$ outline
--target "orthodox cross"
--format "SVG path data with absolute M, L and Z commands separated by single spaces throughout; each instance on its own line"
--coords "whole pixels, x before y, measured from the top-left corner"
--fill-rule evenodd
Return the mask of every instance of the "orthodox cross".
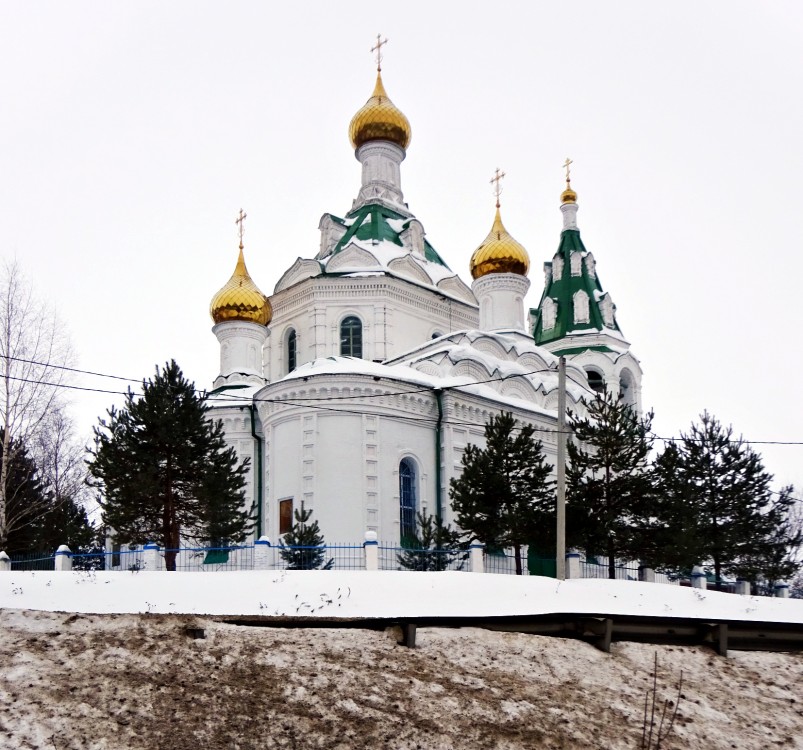
M 493 191 L 496 198 L 496 207 L 499 208 L 500 206 L 500 200 L 499 200 L 502 190 L 500 183 L 502 179 L 506 176 L 504 172 L 500 171 L 497 167 L 495 171 L 495 176 L 489 182 L 494 185 Z
M 377 44 L 371 48 L 371 52 L 376 52 L 377 71 L 380 72 L 381 70 L 381 65 L 382 57 L 381 48 L 388 42 L 387 38 L 381 40 L 381 35 L 377 33 Z
M 570 165 L 574 162 L 567 157 L 563 165 L 566 171 L 566 181 L 568 187 L 570 184 Z
M 247 214 L 241 208 L 238 217 L 235 222 L 238 226 L 239 241 L 239 245 L 240 249 L 243 249 L 244 219 L 247 218 Z

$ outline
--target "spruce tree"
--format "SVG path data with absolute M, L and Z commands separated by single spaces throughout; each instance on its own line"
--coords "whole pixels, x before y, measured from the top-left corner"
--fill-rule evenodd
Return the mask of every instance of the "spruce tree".
M 416 531 L 409 539 L 405 549 L 396 555 L 398 562 L 405 570 L 426 571 L 462 570 L 468 555 L 466 543 L 461 541 L 461 533 L 442 521 L 439 517 L 418 513 Z
M 99 496 L 105 526 L 112 529 L 117 542 L 138 544 L 154 541 L 164 548 L 167 570 L 175 570 L 176 551 L 183 541 L 204 545 L 242 542 L 253 525 L 244 506 L 244 486 L 249 460 L 240 463 L 233 448 L 226 447 L 222 423 L 211 421 L 208 415 L 209 407 L 197 394 L 193 383 L 187 380 L 174 360 L 160 370 L 157 366 L 155 377 L 143 382 L 141 395 L 128 390 L 123 410 L 109 409 L 107 420 L 100 419 L 95 431 L 95 441 L 90 468 Z
M 652 495 L 652 481 L 647 462 L 652 443 L 650 434 L 653 412 L 648 412 L 643 418 L 620 399 L 610 394 L 599 394 L 587 404 L 587 415 L 583 417 L 569 411 L 569 427 L 573 438 L 567 443 L 567 538 L 570 544 L 585 549 L 588 554 L 601 554 L 608 557 L 608 576 L 615 579 L 617 559 L 647 557 L 649 506 Z
M 52 496 L 42 484 L 40 474 L 34 461 L 30 456 L 26 447 L 12 440 L 8 442 L 9 452 L 9 460 L 6 467 L 6 495 L 8 499 L 5 510 L 9 530 L 4 545 L 4 551 L 11 555 L 27 553 L 52 553 L 56 547 L 51 548 L 49 541 L 43 538 L 42 529 L 44 517 L 52 508 Z M 0 440 L 0 454 L 6 441 Z
M 725 427 L 713 416 L 704 411 L 696 425 L 675 444 L 670 444 L 654 463 L 661 498 L 655 510 L 671 536 L 677 539 L 677 547 L 665 549 L 664 560 L 668 565 L 688 568 L 696 564 L 711 564 L 719 588 L 723 574 L 753 578 L 760 574 L 776 579 L 784 578 L 794 572 L 795 564 L 789 559 L 788 550 L 800 543 L 800 528 L 788 525 L 789 513 L 794 503 L 791 486 L 776 494 L 770 488 L 772 477 L 765 469 L 760 456 L 741 437 L 735 438 L 732 427 Z
M 319 569 L 330 570 L 335 562 L 332 558 L 325 562 L 326 552 L 324 538 L 320 531 L 319 525 L 317 520 L 311 523 L 312 509 L 305 509 L 302 502 L 300 509 L 296 509 L 294 513 L 295 522 L 290 530 L 280 541 L 280 556 L 287 564 L 287 570 L 306 570 Z
M 450 496 L 457 524 L 473 538 L 492 548 L 513 547 L 515 556 L 516 574 L 522 575 L 521 546 L 534 543 L 541 549 L 555 548 L 556 507 L 555 482 L 549 478 L 553 467 L 546 462 L 541 441 L 533 439 L 534 429 L 532 425 L 518 426 L 511 413 L 503 412 L 489 420 L 485 428 L 485 449 L 469 443 L 461 459 L 463 470 L 461 476 L 451 480 Z

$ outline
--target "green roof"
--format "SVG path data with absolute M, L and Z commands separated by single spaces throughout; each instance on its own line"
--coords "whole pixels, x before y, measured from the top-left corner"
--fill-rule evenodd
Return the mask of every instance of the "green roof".
M 558 250 L 551 265 L 553 272 L 555 261 L 562 262 L 563 268 L 558 281 L 554 277 L 554 273 L 550 273 L 537 309 L 533 311 L 535 315 L 533 334 L 536 344 L 541 345 L 562 339 L 571 333 L 616 331 L 622 334 L 614 317 L 613 326 L 606 326 L 599 303 L 600 299 L 605 294 L 595 271 L 590 273 L 585 258 L 589 255 L 582 242 L 579 230 L 567 229 L 562 232 Z M 588 323 L 574 323 L 574 295 L 581 290 L 588 296 L 589 316 Z M 543 325 L 543 304 L 548 297 L 557 305 L 555 326 L 544 330 Z M 580 273 L 574 276 L 571 271 L 572 256 L 577 254 L 581 257 Z M 574 341 L 571 349 L 578 351 L 599 348 L 577 346 L 578 342 Z
M 330 214 L 331 218 L 336 222 L 348 227 L 346 232 L 335 246 L 331 255 L 335 255 L 345 249 L 353 239 L 377 243 L 383 241 L 388 241 L 403 248 L 401 233 L 412 218 L 397 212 L 378 203 L 367 203 L 347 215 L 345 220 Z M 436 263 L 448 269 L 449 267 L 429 243 L 424 239 L 424 256 L 428 261 Z M 390 221 L 402 222 L 400 232 L 391 226 Z

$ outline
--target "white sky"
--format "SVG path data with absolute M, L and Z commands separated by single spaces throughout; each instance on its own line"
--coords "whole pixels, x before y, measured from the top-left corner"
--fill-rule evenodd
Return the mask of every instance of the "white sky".
M 618 305 L 618 319 L 644 369 L 643 402 L 655 408 L 657 433 L 676 436 L 705 408 L 752 440 L 803 441 L 801 315 L 803 162 L 803 4 L 790 2 L 540 2 L 275 3 L 138 2 L 22 2 L 0 4 L 0 256 L 19 259 L 42 295 L 53 301 L 72 336 L 81 368 L 142 379 L 172 356 L 201 388 L 209 386 L 218 369 L 218 345 L 210 331 L 209 300 L 228 278 L 236 261 L 236 213 L 246 209 L 246 257 L 250 272 L 266 294 L 296 257 L 315 255 L 321 213 L 345 214 L 358 190 L 360 170 L 346 136 L 349 119 L 371 94 L 375 71 L 369 51 L 379 30 L 389 38 L 382 72 L 389 95 L 411 120 L 414 137 L 401 173 L 405 196 L 434 246 L 465 281 L 470 253 L 487 235 L 494 213 L 489 179 L 497 165 L 507 172 L 502 211 L 507 228 L 528 250 L 532 259 L 530 305 L 536 305 L 542 288 L 541 266 L 558 247 L 563 159 L 571 156 L 583 241 L 596 257 L 602 283 Z M 778 481 L 802 483 L 803 446 L 758 447 Z M 85 435 L 115 397 L 74 394 L 77 425 Z M 79 376 L 77 385 L 116 388 L 114 382 Z

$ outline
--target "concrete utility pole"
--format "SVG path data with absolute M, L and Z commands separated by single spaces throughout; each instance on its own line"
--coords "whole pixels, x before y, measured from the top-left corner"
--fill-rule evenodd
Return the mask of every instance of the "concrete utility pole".
M 565 580 L 566 574 L 565 510 L 566 477 L 565 473 L 566 451 L 566 360 L 562 355 L 559 359 L 558 413 L 557 472 L 557 523 L 556 546 L 556 574 L 558 580 Z

